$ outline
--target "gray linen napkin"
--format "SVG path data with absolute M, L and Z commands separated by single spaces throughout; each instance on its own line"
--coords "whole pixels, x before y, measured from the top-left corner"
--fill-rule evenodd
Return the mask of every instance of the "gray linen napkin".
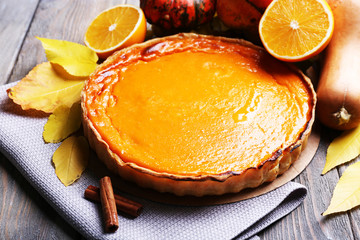
M 85 237 L 89 239 L 246 239 L 251 237 L 257 239 L 255 234 L 295 209 L 305 198 L 307 191 L 305 187 L 294 182 L 290 182 L 275 190 L 259 197 L 234 203 L 214 206 L 198 207 L 185 207 L 159 203 L 130 196 L 134 200 L 144 204 L 144 209 L 140 217 L 133 219 L 119 217 L 120 226 L 116 233 L 108 234 L 103 232 L 101 210 L 98 205 L 84 199 L 83 194 L 88 185 L 98 185 L 99 180 L 91 170 L 86 170 L 80 179 L 71 186 L 66 187 L 58 180 L 51 162 L 51 156 L 59 144 L 44 144 L 42 137 L 43 127 L 47 120 L 45 115 L 34 112 L 30 113 L 23 111 L 7 97 L 5 90 L 14 84 L 0 86 L 0 150 L 33 186 L 51 205 L 57 212 Z

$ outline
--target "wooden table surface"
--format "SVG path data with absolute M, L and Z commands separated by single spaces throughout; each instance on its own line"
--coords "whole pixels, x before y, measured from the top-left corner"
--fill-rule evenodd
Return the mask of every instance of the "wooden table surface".
M 0 62 L 0 85 L 16 81 L 22 78 L 37 64 L 47 60 L 40 43 L 35 36 L 65 40 L 82 43 L 85 30 L 92 19 L 101 11 L 111 6 L 122 3 L 138 4 L 138 1 L 104 0 L 0 0 Z M 259 235 L 261 239 L 360 239 L 360 212 L 358 208 L 346 213 L 338 214 L 328 217 L 322 217 L 321 213 L 325 211 L 330 201 L 334 187 L 347 165 L 331 171 L 324 176 L 320 174 L 325 162 L 326 149 L 330 141 L 339 134 L 322 126 L 321 131 L 321 141 L 317 152 L 309 166 L 294 181 L 305 185 L 309 190 L 306 199 L 298 208 L 263 231 Z M 6 157 L 0 153 L 0 239 L 82 239 L 81 235 L 59 216 L 51 207 L 22 176 Z

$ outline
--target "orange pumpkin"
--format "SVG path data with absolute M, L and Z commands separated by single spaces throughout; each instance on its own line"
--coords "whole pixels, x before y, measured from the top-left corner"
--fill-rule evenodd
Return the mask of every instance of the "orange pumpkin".
M 217 13 L 219 18 L 227 27 L 235 29 L 247 29 L 251 30 L 253 29 L 257 29 L 262 14 L 261 10 L 247 0 L 217 0 L 217 7 L 216 5 Z
M 150 23 L 168 30 L 175 29 L 190 29 L 207 22 L 211 21 L 214 15 L 215 11 L 215 0 L 141 0 L 140 5 L 143 10 L 147 20 Z

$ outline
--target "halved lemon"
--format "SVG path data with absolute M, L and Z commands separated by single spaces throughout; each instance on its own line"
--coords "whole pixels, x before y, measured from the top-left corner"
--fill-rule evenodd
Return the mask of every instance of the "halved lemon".
M 327 45 L 330 41 L 333 33 L 334 25 L 334 18 L 331 9 L 325 0 L 273 0 L 264 13 L 259 24 L 259 32 L 262 43 L 269 53 L 280 60 L 291 62 L 306 60 L 320 53 Z
M 133 44 L 143 42 L 146 35 L 146 20 L 143 11 L 138 6 L 129 5 L 123 4 L 125 5 L 118 5 L 103 11 L 91 22 L 85 34 L 85 45 L 96 52 L 100 58 L 106 58 L 116 51 L 129 46 Z

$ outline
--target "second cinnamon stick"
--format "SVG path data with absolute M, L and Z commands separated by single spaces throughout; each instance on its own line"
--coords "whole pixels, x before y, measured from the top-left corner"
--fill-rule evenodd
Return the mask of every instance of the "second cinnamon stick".
M 113 189 L 110 178 L 107 176 L 100 179 L 100 198 L 102 206 L 103 218 L 104 216 L 105 230 L 107 232 L 115 232 L 118 228 L 119 227 L 118 216 L 115 201 L 113 190 Z

